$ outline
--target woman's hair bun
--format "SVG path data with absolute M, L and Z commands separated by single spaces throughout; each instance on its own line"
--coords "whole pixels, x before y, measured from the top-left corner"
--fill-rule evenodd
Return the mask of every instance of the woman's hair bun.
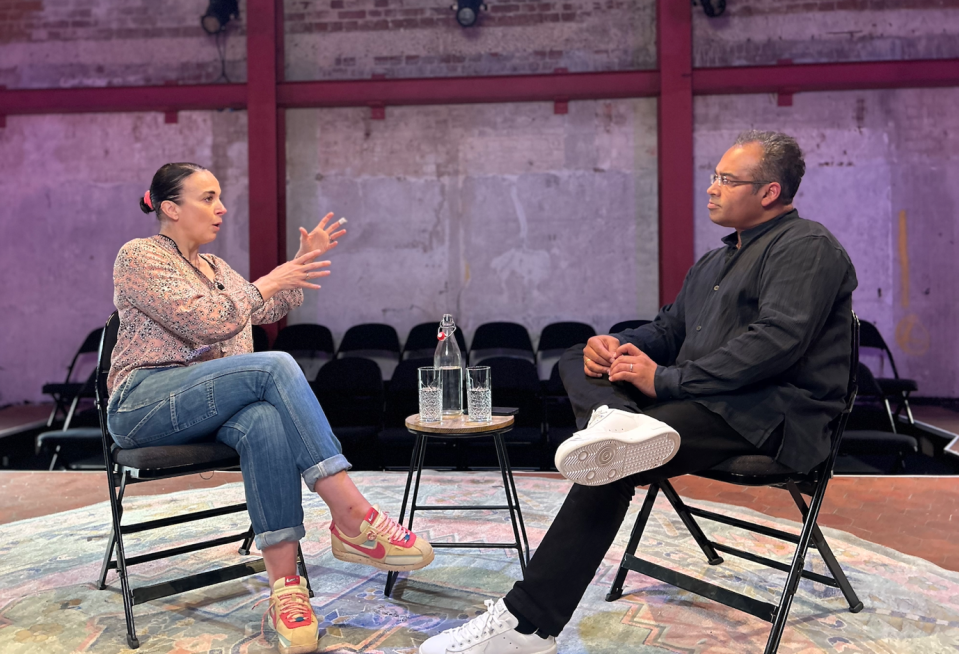
M 140 208 L 143 213 L 147 214 L 154 213 L 154 210 L 149 207 L 145 202 L 142 196 L 139 201 Z

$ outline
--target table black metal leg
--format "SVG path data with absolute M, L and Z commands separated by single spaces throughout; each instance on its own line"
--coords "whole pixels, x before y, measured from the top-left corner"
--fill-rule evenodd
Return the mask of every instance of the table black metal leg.
M 425 442 L 426 438 L 421 434 L 417 434 L 413 450 L 398 522 L 402 525 L 404 521 L 411 486 L 415 471 L 417 474 L 417 483 L 413 495 L 412 502 L 412 506 L 415 506 L 419 482 L 419 476 L 418 472 L 422 469 L 422 458 L 421 453 L 425 448 Z M 384 590 L 384 595 L 389 597 L 398 575 L 397 571 L 388 571 L 386 584 Z M 413 512 L 411 509 L 409 525 L 408 528 L 412 528 Z
M 515 549 L 517 549 L 522 574 L 525 578 L 526 564 L 526 560 L 520 538 L 514 503 L 511 490 L 510 475 L 505 454 L 505 446 L 502 440 L 501 434 L 494 434 L 493 437 L 504 485 L 504 490 L 506 497 L 512 527 L 514 534 Z
M 516 508 L 516 512 L 525 550 L 525 558 L 528 565 L 530 558 L 530 549 L 524 521 L 516 487 L 508 455 L 508 451 L 504 441 L 502 441 L 502 450 L 513 498 L 513 503 Z M 502 434 L 498 437 L 502 440 Z

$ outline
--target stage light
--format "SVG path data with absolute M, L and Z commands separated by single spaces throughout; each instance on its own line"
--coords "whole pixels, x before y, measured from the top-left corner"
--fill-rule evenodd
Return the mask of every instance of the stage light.
M 723 14 L 726 8 L 726 0 L 699 0 L 707 17 L 714 18 Z
M 480 0 L 457 0 L 456 4 L 450 6 L 455 13 L 457 22 L 464 28 L 473 26 L 476 22 L 478 17 L 479 11 L 485 11 L 489 8 Z
M 210 0 L 206 13 L 201 18 L 201 27 L 209 34 L 214 35 L 224 31 L 230 20 L 239 16 L 238 0 Z

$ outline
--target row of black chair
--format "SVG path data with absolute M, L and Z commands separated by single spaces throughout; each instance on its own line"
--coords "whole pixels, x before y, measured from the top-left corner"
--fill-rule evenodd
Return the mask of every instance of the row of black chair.
M 310 323 L 289 325 L 280 331 L 271 349 L 290 353 L 300 365 L 308 379 L 312 380 L 325 362 L 338 358 L 359 357 L 371 359 L 379 363 L 384 381 L 390 379 L 397 362 L 408 359 L 432 357 L 436 347 L 437 323 L 422 323 L 412 328 L 402 348 L 396 328 L 382 323 L 369 323 L 353 326 L 346 331 L 338 348 L 334 348 L 332 332 L 326 326 Z M 597 332 L 589 325 L 579 322 L 560 322 L 549 324 L 542 330 L 537 348 L 533 347 L 529 332 L 523 325 L 513 322 L 491 322 L 480 325 L 476 330 L 468 349 L 461 330 L 456 330 L 454 334 L 461 351 L 470 365 L 476 365 L 480 360 L 496 356 L 505 356 L 528 360 L 537 366 L 541 380 L 547 380 L 553 365 L 564 350 L 578 343 L 584 343 Z M 262 351 L 268 349 L 268 339 L 265 330 L 259 328 L 254 330 L 255 351 Z M 649 322 L 645 319 L 619 322 L 610 329 L 611 334 Z

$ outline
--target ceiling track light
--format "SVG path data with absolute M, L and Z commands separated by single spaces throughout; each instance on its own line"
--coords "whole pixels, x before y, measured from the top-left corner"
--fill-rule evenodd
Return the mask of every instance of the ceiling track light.
M 239 17 L 239 9 L 237 0 L 210 0 L 206 13 L 200 19 L 201 25 L 205 32 L 212 35 L 215 35 L 224 31 L 227 25 L 231 20 Z
M 459 25 L 465 28 L 475 25 L 480 11 L 488 11 L 487 5 L 480 0 L 457 0 L 457 2 L 450 7 L 455 13 L 456 20 Z
M 724 13 L 726 8 L 726 0 L 700 0 L 700 3 L 707 17 L 714 18 L 718 17 Z

